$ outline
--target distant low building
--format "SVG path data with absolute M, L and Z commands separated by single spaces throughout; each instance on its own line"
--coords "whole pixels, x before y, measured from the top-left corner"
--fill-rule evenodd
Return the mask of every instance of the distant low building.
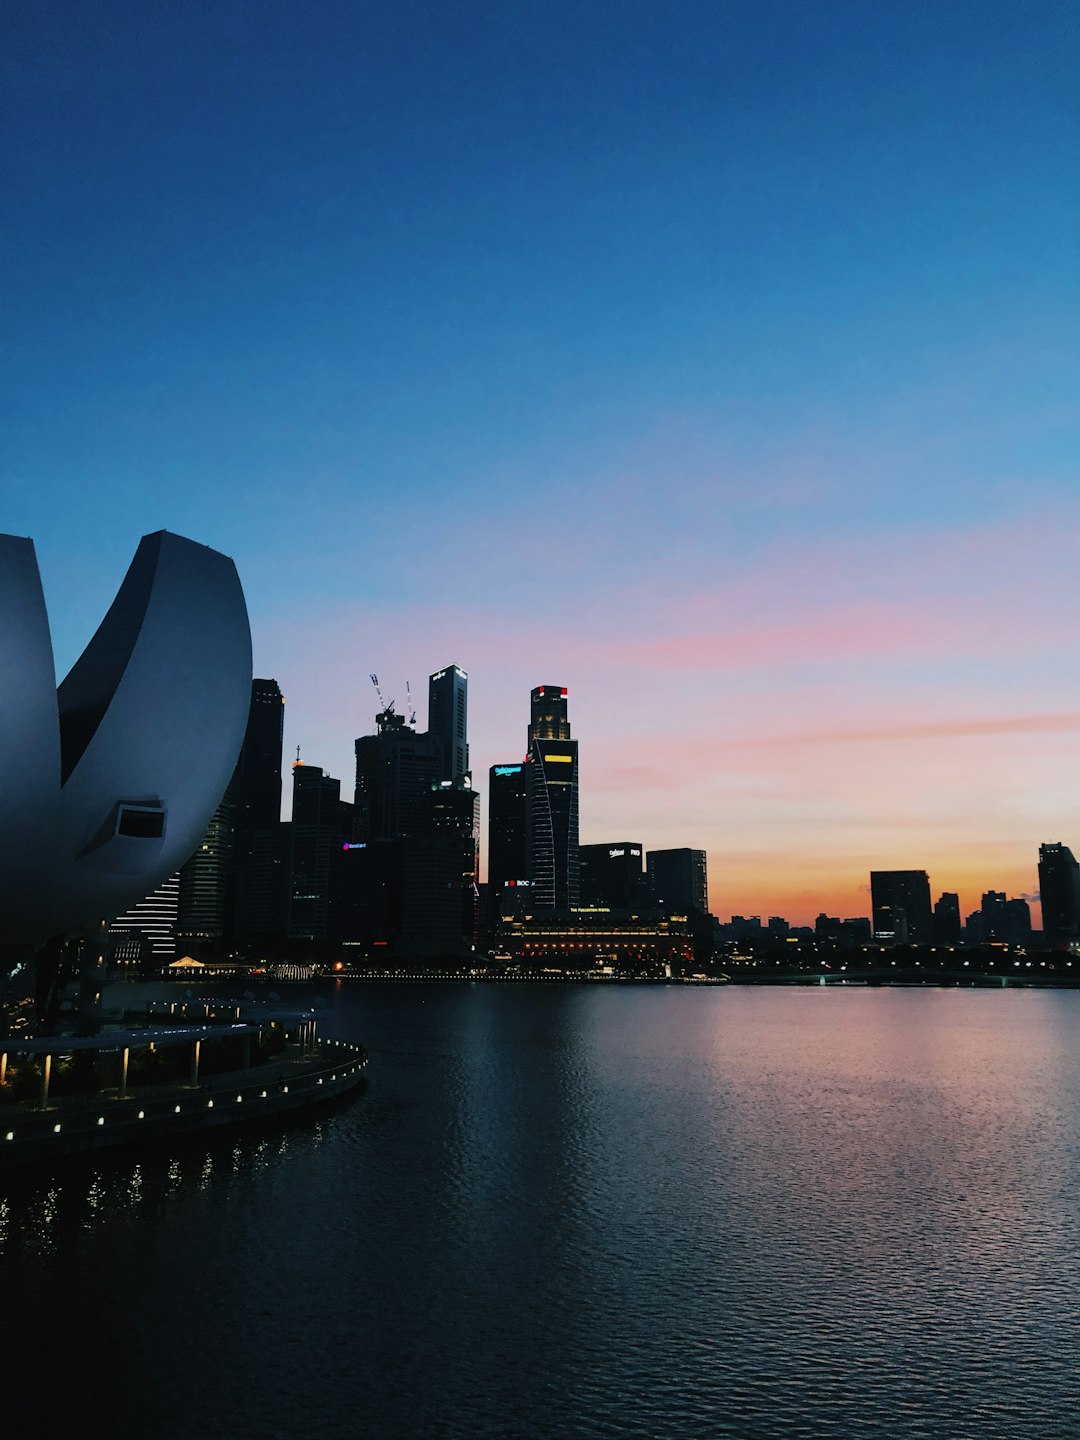
M 595 907 L 576 907 L 563 911 L 541 910 L 502 917 L 498 933 L 499 948 L 523 965 L 567 969 L 593 969 L 606 966 L 617 968 L 691 964 L 695 955 L 689 915 L 654 912 L 641 914 Z

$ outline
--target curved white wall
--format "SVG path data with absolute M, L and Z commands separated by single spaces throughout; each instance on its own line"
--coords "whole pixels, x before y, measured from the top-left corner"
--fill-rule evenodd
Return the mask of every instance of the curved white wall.
M 13 806 L 5 805 L 0 833 L 0 940 L 24 940 L 71 932 L 125 910 L 181 865 L 195 848 L 231 776 L 244 734 L 250 698 L 251 650 L 247 612 L 236 568 L 228 557 L 179 536 L 160 532 L 144 537 L 109 613 L 56 695 L 50 675 L 48 716 L 38 693 L 42 668 L 40 612 L 34 611 L 33 592 L 41 593 L 32 551 L 11 583 L 22 601 L 0 610 L 0 630 L 30 682 L 0 696 L 0 721 L 20 734 L 38 732 L 46 737 L 34 751 L 35 780 Z M 161 835 L 117 834 L 119 806 L 134 806 L 133 829 L 161 827 Z M 19 834 L 32 840 L 33 861 L 8 869 Z M 33 896 L 32 903 L 8 908 L 16 869 Z

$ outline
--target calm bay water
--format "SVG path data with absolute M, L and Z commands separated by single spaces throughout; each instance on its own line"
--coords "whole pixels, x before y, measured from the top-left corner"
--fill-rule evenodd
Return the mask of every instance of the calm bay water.
M 1080 1424 L 1080 992 L 326 985 L 325 1029 L 369 1045 L 369 1091 L 317 1122 L 24 1179 L 0 1199 L 0 1363 L 5 1417 L 71 1405 L 112 1432 L 172 1437 L 522 1437 L 807 1437 L 1076 1437 Z

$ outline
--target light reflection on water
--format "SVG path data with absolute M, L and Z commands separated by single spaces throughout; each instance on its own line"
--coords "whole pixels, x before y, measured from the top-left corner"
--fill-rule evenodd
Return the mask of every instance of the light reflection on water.
M 319 1119 L 21 1180 L 0 1205 L 0 1293 L 20 1295 L 20 1322 L 8 1335 L 12 1403 L 49 1385 L 48 1355 L 62 1342 L 71 1388 L 124 1424 L 161 1435 L 234 1436 L 237 1414 L 258 1434 L 313 1437 L 673 1437 L 1031 1437 L 1074 1436 L 1080 1389 L 1080 993 L 529 987 L 335 987 L 325 1024 L 369 1044 L 370 1092 Z M 115 1383 L 119 1344 L 125 1383 Z

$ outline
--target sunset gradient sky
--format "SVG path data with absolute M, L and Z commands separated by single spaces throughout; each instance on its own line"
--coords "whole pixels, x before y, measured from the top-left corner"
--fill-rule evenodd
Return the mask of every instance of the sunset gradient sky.
M 1080 484 L 1077 470 L 1080 30 L 1072 4 L 815 3 L 544 0 L 443 3 L 16 3 L 4 8 L 3 82 L 8 100 L 3 529 L 36 537 L 63 673 L 97 625 L 142 533 L 166 526 L 234 555 L 250 601 L 257 674 L 276 676 L 287 696 L 286 742 L 351 785 L 353 739 L 373 727 L 372 670 L 396 696 L 451 660 L 468 670 L 473 771 L 522 754 L 531 685 L 566 684 L 582 758 L 581 838 L 706 847 L 715 913 L 867 914 L 869 868 L 928 868 L 934 890 L 959 889 L 966 913 L 987 887 L 1034 895 L 1039 841 L 1080 842 Z

